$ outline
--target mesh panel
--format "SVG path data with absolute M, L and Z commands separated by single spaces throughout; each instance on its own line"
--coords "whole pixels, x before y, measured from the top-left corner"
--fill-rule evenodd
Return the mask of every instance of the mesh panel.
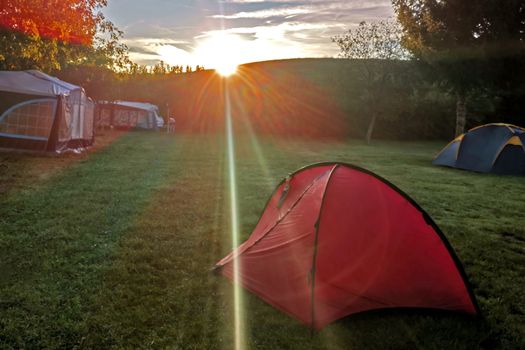
M 148 127 L 148 112 L 144 111 L 140 111 L 139 114 L 139 116 L 137 124 L 138 126 L 146 128 Z
M 125 110 L 117 110 L 119 109 L 115 110 L 114 123 L 117 126 L 126 126 L 130 125 L 129 122 L 129 111 Z
M 48 138 L 52 127 L 55 109 L 55 100 L 44 100 L 24 104 L 10 112 L 1 119 L 0 120 L 0 133 L 39 138 Z
M 137 111 L 130 111 L 130 126 L 135 126 L 137 125 L 138 115 Z
M 110 125 L 111 117 L 111 111 L 110 109 L 102 108 L 100 111 L 97 122 L 98 127 L 99 126 L 108 126 Z

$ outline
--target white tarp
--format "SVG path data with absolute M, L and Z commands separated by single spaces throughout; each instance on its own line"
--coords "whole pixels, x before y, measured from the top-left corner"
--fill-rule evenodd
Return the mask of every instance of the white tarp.
M 157 112 L 158 114 L 159 107 L 153 104 L 140 102 L 126 101 L 115 101 L 114 104 L 116 105 L 120 105 L 133 108 L 140 109 L 148 111 Z
M 69 95 L 76 90 L 82 90 L 82 88 L 78 86 L 62 81 L 59 79 L 35 70 L 30 70 L 26 71 L 0 71 L 0 91 L 12 92 L 26 94 L 45 96 Z

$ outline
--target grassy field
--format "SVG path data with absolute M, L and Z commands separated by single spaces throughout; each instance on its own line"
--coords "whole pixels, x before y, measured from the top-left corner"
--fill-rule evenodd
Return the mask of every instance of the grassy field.
M 151 133 L 128 133 L 83 157 L 48 158 L 0 154 L 0 270 L 0 348 L 126 348 L 231 349 L 233 345 L 233 288 L 227 280 L 210 274 L 209 269 L 230 250 L 228 187 L 225 141 L 221 136 L 180 135 L 173 137 Z M 373 312 L 352 316 L 334 323 L 311 337 L 309 329 L 248 293 L 243 293 L 247 347 L 253 349 L 525 349 L 525 182 L 524 178 L 484 175 L 431 166 L 430 160 L 443 143 L 414 143 L 378 142 L 368 147 L 359 141 L 339 142 L 319 142 L 264 138 L 257 140 L 241 136 L 237 141 L 238 188 L 242 239 L 248 238 L 275 184 L 288 173 L 306 164 L 329 160 L 345 161 L 367 168 L 388 179 L 413 197 L 437 222 L 462 260 L 483 313 L 483 318 L 479 320 L 459 314 L 418 312 Z

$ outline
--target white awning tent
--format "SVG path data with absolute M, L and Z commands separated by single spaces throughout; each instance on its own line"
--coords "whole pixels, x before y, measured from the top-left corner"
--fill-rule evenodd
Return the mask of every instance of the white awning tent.
M 69 83 L 35 70 L 26 71 L 0 71 L 0 147 L 62 152 L 68 149 L 80 151 L 94 142 L 94 103 L 87 97 L 83 88 Z
M 18 93 L 52 97 L 60 95 L 70 95 L 72 91 L 79 90 L 83 88 L 58 79 L 36 70 L 29 70 L 27 71 L 0 71 L 0 91 L 5 91 Z
M 118 128 L 132 128 L 156 130 L 164 125 L 164 120 L 159 114 L 159 107 L 153 104 L 131 101 L 114 101 L 112 102 L 99 102 L 98 106 L 97 121 L 97 126 L 112 126 Z

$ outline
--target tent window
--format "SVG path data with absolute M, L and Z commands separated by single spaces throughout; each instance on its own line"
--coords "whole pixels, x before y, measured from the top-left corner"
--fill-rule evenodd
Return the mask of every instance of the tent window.
M 129 111 L 125 110 L 117 110 L 116 109 L 115 114 L 114 124 L 118 126 L 129 126 Z
M 139 112 L 135 110 L 131 111 L 130 110 L 131 120 L 132 118 L 132 123 L 131 125 L 135 127 L 137 126 L 139 118 Z
M 102 126 L 109 126 L 111 123 L 111 110 L 107 108 L 104 108 L 100 110 L 99 114 L 99 118 L 97 121 L 97 125 Z
M 56 105 L 56 100 L 52 99 L 41 99 L 26 101 L 14 106 L 5 112 L 0 118 L 0 135 L 9 136 L 24 138 L 47 140 L 50 134 L 54 118 Z
M 153 122 L 154 114 L 152 112 L 148 112 L 147 124 L 147 128 L 152 128 L 153 126 Z
M 144 128 L 148 127 L 148 113 L 145 111 L 140 111 L 139 114 L 138 118 L 137 125 Z

